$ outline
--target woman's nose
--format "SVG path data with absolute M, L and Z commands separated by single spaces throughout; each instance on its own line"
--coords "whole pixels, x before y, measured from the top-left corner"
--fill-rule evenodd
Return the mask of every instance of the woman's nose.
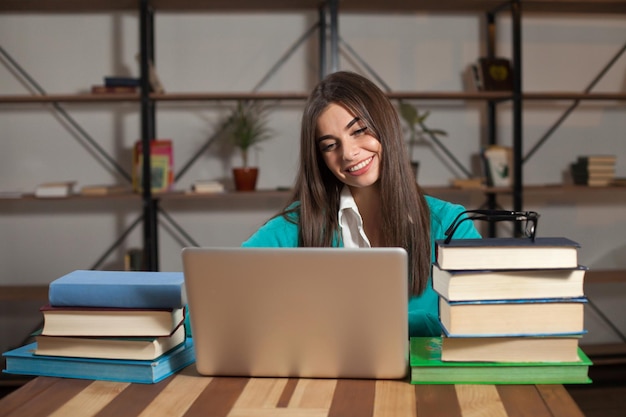
M 357 145 L 358 144 L 351 142 L 353 141 L 346 141 L 343 145 L 343 159 L 349 161 L 354 159 L 358 156 L 360 149 Z

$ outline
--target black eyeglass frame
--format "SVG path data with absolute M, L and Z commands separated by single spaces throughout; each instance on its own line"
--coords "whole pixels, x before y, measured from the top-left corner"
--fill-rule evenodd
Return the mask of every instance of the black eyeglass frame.
M 460 224 L 467 220 L 480 220 L 492 222 L 509 221 L 526 221 L 526 226 L 524 232 L 534 243 L 538 221 L 539 213 L 532 211 L 518 211 L 496 210 L 467 210 L 460 213 L 454 220 L 445 232 L 445 237 L 444 244 L 448 244 L 452 240 L 454 233 L 458 228 Z M 529 222 L 531 226 L 529 230 L 528 226 Z M 462 218 L 465 214 L 467 216 Z

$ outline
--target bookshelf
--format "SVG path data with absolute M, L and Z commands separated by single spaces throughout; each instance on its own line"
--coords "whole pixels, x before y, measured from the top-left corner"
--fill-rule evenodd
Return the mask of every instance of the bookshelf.
M 334 57 L 338 47 L 333 41 L 337 14 L 344 13 L 398 14 L 413 13 L 451 15 L 470 15 L 486 21 L 485 47 L 489 54 L 495 54 L 495 15 L 508 14 L 512 20 L 511 49 L 516 79 L 512 92 L 485 92 L 393 91 L 388 94 L 391 99 L 399 99 L 462 103 L 484 103 L 488 108 L 488 134 L 490 143 L 496 143 L 496 112 L 500 103 L 509 103 L 513 113 L 512 131 L 515 154 L 515 181 L 511 189 L 495 189 L 491 188 L 458 190 L 441 187 L 433 190 L 434 195 L 448 195 L 456 193 L 483 193 L 493 207 L 501 195 L 510 198 L 512 208 L 518 210 L 524 207 L 523 197 L 529 193 L 555 192 L 564 193 L 597 193 L 596 189 L 584 190 L 567 186 L 532 187 L 524 186 L 522 153 L 523 103 L 533 101 L 586 101 L 622 105 L 626 98 L 626 93 L 587 93 L 562 91 L 544 92 L 523 91 L 521 84 L 521 22 L 524 16 L 534 14 L 549 15 L 626 14 L 626 2 L 619 0 L 601 0 L 592 2 L 577 0 L 428 0 L 417 2 L 409 2 L 402 0 L 327 0 L 270 0 L 263 2 L 252 0 L 211 1 L 191 0 L 98 0 L 87 2 L 76 0 L 34 1 L 6 0 L 0 3 L 0 13 L 63 13 L 79 16 L 83 13 L 109 13 L 122 12 L 134 15 L 140 21 L 138 37 L 142 54 L 141 65 L 143 83 L 147 85 L 147 61 L 154 53 L 154 16 L 160 12 L 236 12 L 274 13 L 319 11 L 328 17 L 329 37 L 323 40 L 329 44 L 326 56 L 320 51 L 320 61 Z M 149 93 L 145 87 L 140 94 L 95 95 L 91 94 L 0 95 L 0 104 L 4 106 L 55 103 L 75 103 L 87 105 L 102 103 L 125 103 L 137 107 L 141 117 L 141 137 L 144 142 L 154 136 L 156 120 L 155 106 L 159 103 L 174 102 L 221 102 L 247 99 L 303 102 L 308 92 L 185 92 Z M 160 200 L 233 199 L 231 195 L 203 196 L 169 193 L 157 196 L 151 194 L 148 186 L 144 194 L 129 196 L 81 197 L 71 198 L 135 199 L 143 204 L 144 248 L 148 253 L 150 269 L 159 269 L 158 253 L 157 216 Z M 612 191 L 621 192 L 624 188 L 616 187 Z M 149 157 L 143 157 L 148 168 Z M 245 196 L 252 199 L 258 196 Z

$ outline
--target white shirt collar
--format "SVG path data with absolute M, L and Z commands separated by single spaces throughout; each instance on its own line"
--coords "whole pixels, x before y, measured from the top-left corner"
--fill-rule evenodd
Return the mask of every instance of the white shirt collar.
M 348 248 L 371 247 L 369 240 L 364 232 L 362 219 L 355 201 L 348 186 L 344 186 L 340 195 L 340 203 L 338 215 L 338 221 L 341 228 L 342 238 L 344 247 Z

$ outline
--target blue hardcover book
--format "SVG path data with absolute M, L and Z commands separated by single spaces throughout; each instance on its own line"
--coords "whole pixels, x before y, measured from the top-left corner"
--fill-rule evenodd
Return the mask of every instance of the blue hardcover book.
M 187 302 L 183 273 L 179 272 L 110 271 L 76 270 L 53 281 L 49 286 L 49 301 L 52 306 L 59 307 L 97 307 L 120 308 L 156 309 L 174 309 L 184 307 Z
M 196 361 L 192 338 L 187 338 L 185 342 L 154 360 L 134 360 L 100 359 L 55 356 L 35 355 L 37 344 L 34 343 L 3 353 L 6 360 L 6 368 L 3 372 L 13 374 L 70 378 L 151 384 L 162 380 Z
M 537 237 L 533 240 L 529 238 L 494 238 L 472 239 L 452 239 L 448 244 L 443 240 L 436 240 L 436 261 L 440 268 L 446 270 L 484 270 L 515 269 L 537 269 L 576 268 L 578 264 L 578 255 L 579 243 L 564 237 Z
M 439 312 L 440 320 L 444 334 L 449 337 L 479 337 L 573 335 L 585 333 L 584 324 L 584 306 L 588 300 L 584 297 L 557 299 L 494 300 L 472 301 L 459 301 L 451 302 L 440 296 L 439 301 Z

